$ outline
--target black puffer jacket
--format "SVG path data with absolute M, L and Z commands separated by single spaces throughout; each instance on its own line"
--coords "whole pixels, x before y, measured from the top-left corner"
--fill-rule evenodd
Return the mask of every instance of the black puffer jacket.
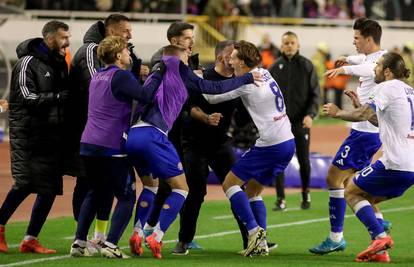
M 78 50 L 72 59 L 70 75 L 71 79 L 73 94 L 72 100 L 73 102 L 73 106 L 77 108 L 71 113 L 72 122 L 74 127 L 74 141 L 79 142 L 82 132 L 87 120 L 88 104 L 88 91 L 90 82 L 92 77 L 103 65 L 97 58 L 97 51 L 98 45 L 105 37 L 105 28 L 103 22 L 98 21 L 89 28 L 84 37 L 83 42 L 84 43 Z
M 74 107 L 71 111 L 69 119 L 70 120 L 68 129 L 66 131 L 67 137 L 67 141 L 71 149 L 67 154 L 65 175 L 66 174 L 79 177 L 86 175 L 84 171 L 82 163 L 79 158 L 79 148 L 81 136 L 87 120 L 88 108 L 89 91 L 89 86 L 92 76 L 104 65 L 97 59 L 97 51 L 98 45 L 105 37 L 105 31 L 104 22 L 98 21 L 91 26 L 85 34 L 83 41 L 84 44 L 78 49 L 73 58 L 71 64 L 70 76 L 72 92 L 71 93 L 71 102 L 70 106 Z
M 16 50 L 19 59 L 13 69 L 9 105 L 11 155 L 12 175 L 15 180 L 14 188 L 21 188 L 27 186 L 32 193 L 49 194 L 62 194 L 62 183 L 64 144 L 64 125 L 66 120 L 64 102 L 56 96 L 59 92 L 68 89 L 68 72 L 66 63 L 63 57 L 50 53 L 41 38 L 26 40 L 18 46 Z

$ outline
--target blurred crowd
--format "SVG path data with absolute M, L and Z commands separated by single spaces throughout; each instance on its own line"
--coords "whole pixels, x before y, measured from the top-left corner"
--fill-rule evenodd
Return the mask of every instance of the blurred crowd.
M 187 0 L 187 14 L 200 15 L 202 14 L 215 17 L 234 15 L 278 17 L 293 17 L 316 18 L 339 19 L 352 19 L 362 17 L 366 17 L 376 19 L 414 21 L 414 0 Z M 173 13 L 179 13 L 181 10 L 181 0 L 29 0 L 0 0 L 0 4 L 8 3 L 28 9 L 76 10 L 101 11 L 132 12 Z

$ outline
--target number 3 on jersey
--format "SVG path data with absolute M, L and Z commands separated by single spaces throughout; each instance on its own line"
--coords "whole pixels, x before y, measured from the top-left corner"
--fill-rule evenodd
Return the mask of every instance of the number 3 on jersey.
M 349 152 L 351 148 L 349 147 L 351 146 L 346 145 L 344 148 L 344 150 L 341 154 L 342 158 L 347 158 Z
M 284 108 L 284 100 L 281 91 L 276 82 L 272 82 L 271 84 L 270 82 L 270 88 L 273 94 L 276 96 L 275 100 L 276 108 L 279 112 L 282 112 Z

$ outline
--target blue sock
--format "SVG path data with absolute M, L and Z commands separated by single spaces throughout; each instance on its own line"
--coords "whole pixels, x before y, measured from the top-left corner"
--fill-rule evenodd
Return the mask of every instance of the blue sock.
M 331 189 L 330 191 L 329 189 L 329 211 L 331 228 L 331 232 L 338 233 L 339 233 L 343 232 L 343 228 L 346 209 L 346 201 L 344 197 L 344 189 L 334 189 L 336 190 Z
M 155 196 L 155 192 L 154 192 L 145 186 L 144 187 L 138 199 L 136 206 L 136 211 L 134 221 L 134 226 L 142 229 L 144 226 L 147 220 L 150 213 Z
M 174 189 L 173 190 L 170 195 L 166 200 L 163 206 L 167 205 L 170 208 L 162 208 L 160 213 L 159 222 L 160 230 L 165 233 L 166 231 L 169 227 L 172 222 L 176 219 L 177 215 L 181 209 L 188 193 L 187 191 Z
M 250 201 L 250 206 L 253 213 L 256 221 L 259 226 L 264 229 L 266 229 L 266 221 L 267 215 L 266 208 L 263 201 L 262 197 L 258 196 L 259 197 L 255 197 L 248 200 Z
M 354 207 L 354 211 L 359 220 L 364 224 L 371 236 L 372 241 L 373 240 L 380 234 L 384 232 L 383 226 L 379 223 L 375 215 L 375 213 L 371 205 L 368 201 L 364 200 L 357 203 Z
M 133 198 L 124 200 L 118 200 L 118 201 L 111 219 L 111 224 L 106 241 L 110 242 L 115 245 L 117 245 L 119 240 L 128 224 L 129 221 L 132 215 L 133 210 L 135 202 L 135 195 Z
M 232 208 L 240 219 L 246 226 L 247 230 L 249 231 L 257 227 L 258 227 L 258 223 L 256 221 L 252 210 L 250 206 L 248 198 L 246 194 L 246 193 L 241 190 L 240 186 L 231 186 L 226 192 L 226 194 L 229 199 L 231 203 Z

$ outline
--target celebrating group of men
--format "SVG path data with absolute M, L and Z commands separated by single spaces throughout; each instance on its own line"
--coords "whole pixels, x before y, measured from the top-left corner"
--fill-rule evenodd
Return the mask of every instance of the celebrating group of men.
M 186 255 L 193 244 L 198 216 L 206 191 L 206 182 L 210 166 L 220 180 L 240 229 L 243 240 L 243 256 L 265 256 L 278 245 L 266 241 L 266 209 L 261 194 L 265 185 L 282 173 L 291 160 L 297 147 L 303 162 L 303 175 L 308 178 L 309 129 L 317 110 L 318 94 L 312 89 L 302 94 L 309 106 L 303 106 L 290 97 L 285 104 L 284 94 L 296 87 L 288 83 L 280 88 L 277 68 L 282 69 L 283 65 L 277 64 L 268 71 L 260 67 L 261 59 L 257 46 L 245 41 L 224 41 L 218 43 L 215 53 L 215 66 L 205 70 L 200 67 L 197 55 L 192 54 L 194 43 L 194 26 L 184 22 L 172 22 L 167 32 L 168 45 L 162 48 L 152 57 L 151 69 L 141 64 L 130 43 L 132 28 L 129 18 L 119 14 L 112 14 L 104 21 L 93 24 L 84 36 L 84 44 L 76 53 L 68 69 L 65 58 L 70 36 L 68 24 L 53 20 L 45 24 L 41 38 L 30 39 L 20 44 L 17 49 L 19 59 L 13 70 L 9 109 L 13 186 L 0 209 L 0 252 L 8 252 L 5 236 L 5 225 L 16 209 L 30 193 L 38 194 L 27 231 L 19 251 L 48 254 L 57 252 L 41 245 L 37 238 L 56 197 L 63 192 L 62 175 L 69 174 L 78 177 L 72 202 L 77 229 L 70 251 L 72 257 L 92 256 L 96 251 L 109 258 L 128 258 L 120 249 L 118 243 L 129 222 L 135 207 L 134 228 L 129 243 L 131 254 L 141 257 L 145 242 L 155 258 L 161 258 L 162 242 L 165 233 L 180 212 L 179 239 L 172 253 Z M 347 92 L 354 105 L 353 111 L 341 110 L 333 104 L 325 104 L 322 111 L 329 116 L 354 122 L 350 135 L 344 142 L 334 159 L 328 173 L 329 207 L 331 230 L 329 237 L 319 245 L 309 249 L 311 253 L 322 254 L 344 250 L 346 245 L 342 230 L 347 202 L 370 233 L 372 241 L 368 248 L 357 255 L 356 261 L 390 262 L 388 251 L 394 244 L 388 233 L 391 224 L 384 220 L 377 206 L 379 202 L 402 195 L 414 182 L 414 90 L 402 81 L 410 75 L 400 55 L 380 50 L 381 26 L 375 21 L 363 18 L 354 22 L 354 44 L 359 55 L 339 58 L 338 68 L 327 72 L 328 76 L 347 74 L 360 76 L 360 84 L 355 92 Z M 244 106 L 258 130 L 259 137 L 251 148 L 236 161 L 227 135 L 233 113 L 240 105 Z M 286 55 L 284 64 L 304 75 L 304 83 L 317 83 L 311 64 L 298 56 L 298 46 L 292 55 Z M 283 35 L 287 47 L 297 44 L 298 37 L 291 31 Z M 309 208 L 308 186 L 309 179 L 304 180 L 302 207 Z M 137 201 L 135 192 L 136 172 L 142 181 L 143 189 Z M 383 157 L 371 165 L 372 156 L 383 144 Z M 90 226 L 96 218 L 95 234 L 91 240 L 87 239 Z M 108 232 L 107 227 L 114 196 L 117 200 Z M 294 113 L 289 109 L 296 105 L 305 110 Z

